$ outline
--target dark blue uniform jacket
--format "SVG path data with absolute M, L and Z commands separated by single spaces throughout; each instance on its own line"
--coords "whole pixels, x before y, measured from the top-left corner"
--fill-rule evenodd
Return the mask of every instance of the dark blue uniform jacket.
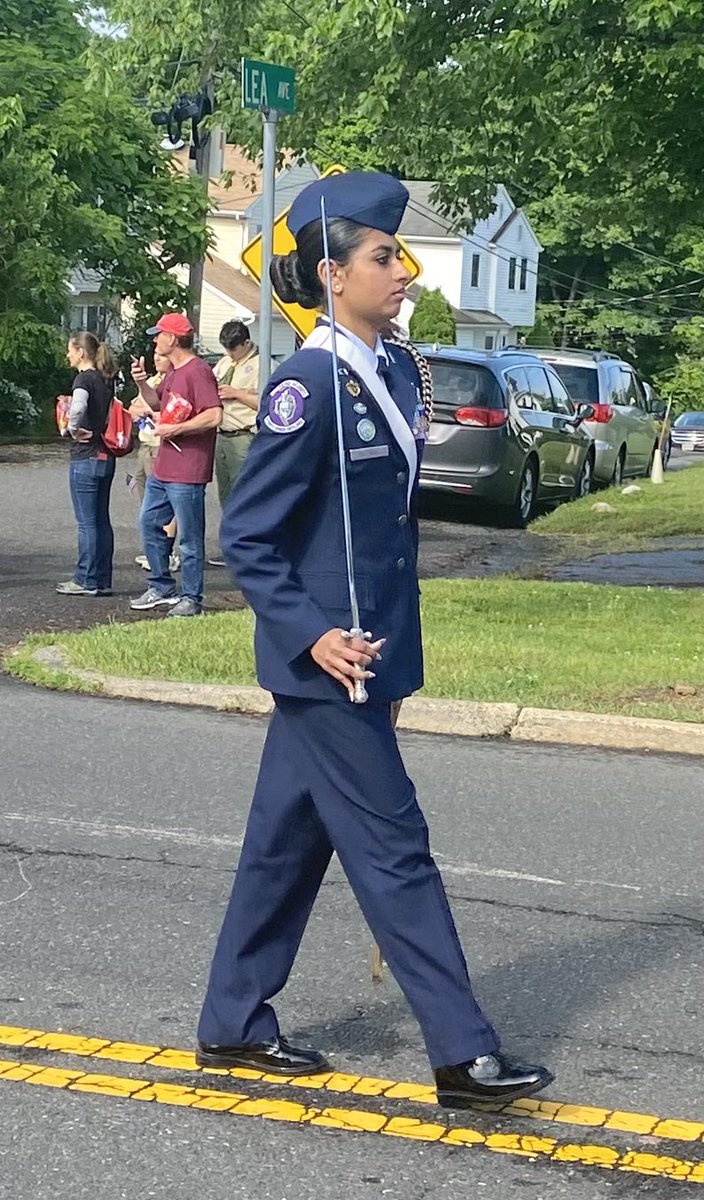
M 264 689 L 284 695 L 349 702 L 345 689 L 315 663 L 308 650 L 329 628 L 352 626 L 346 570 L 330 352 L 304 347 L 274 371 L 262 398 L 256 436 L 222 515 L 221 550 L 256 616 L 255 647 L 258 677 Z M 368 683 L 370 702 L 386 702 L 406 696 L 422 686 L 423 678 L 417 571 L 417 515 L 418 465 L 408 505 L 409 464 L 376 399 L 342 359 L 340 378 L 357 593 L 363 628 L 387 640 L 381 662 L 371 665 L 377 676 Z M 408 425 L 412 428 L 420 394 L 417 369 L 410 357 L 396 345 L 387 347 L 391 359 L 385 383 Z

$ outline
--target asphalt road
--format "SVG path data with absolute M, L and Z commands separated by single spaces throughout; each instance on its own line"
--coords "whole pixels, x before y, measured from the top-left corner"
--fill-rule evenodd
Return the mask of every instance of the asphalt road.
M 703 953 L 701 764 L 684 758 L 517 746 L 405 734 L 402 748 L 416 780 L 478 993 L 511 1050 L 548 1062 L 558 1076 L 548 1095 L 554 1100 L 704 1122 L 702 984 Z M 175 1047 L 191 1047 L 213 943 L 225 905 L 264 733 L 262 720 L 43 692 L 0 678 L 0 1024 Z M 696 1186 L 660 1178 L 454 1146 L 72 1092 L 0 1079 L 0 1197 L 4 1200 L 159 1197 L 168 1200 L 370 1200 L 376 1197 L 500 1200 L 597 1200 L 696 1194 Z M 287 1033 L 325 1049 L 338 1071 L 427 1083 L 430 1079 L 417 1028 L 391 978 L 374 987 L 369 980 L 369 938 L 340 869 L 333 868 L 321 891 L 294 973 L 277 1006 Z M 701 1159 L 703 1144 L 474 1112 L 447 1121 L 485 1131 L 528 1134 Z M 146 1068 L 48 1055 L 52 1065 L 152 1078 Z M 385 1099 L 383 1110 L 437 1121 L 439 1109 Z M 327 1095 L 326 1104 L 379 1108 L 381 1100 Z M 251 1095 L 284 1095 L 277 1085 L 235 1082 Z M 198 1085 L 197 1075 L 165 1072 L 166 1077 Z M 300 1092 L 293 1099 L 320 1105 L 320 1094 Z M 24 1057 L 0 1046 L 0 1057 Z

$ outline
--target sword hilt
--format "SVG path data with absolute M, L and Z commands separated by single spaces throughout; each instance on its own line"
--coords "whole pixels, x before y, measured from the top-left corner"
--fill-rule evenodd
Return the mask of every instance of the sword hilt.
M 368 698 L 368 693 L 363 680 L 356 680 L 354 684 L 354 689 L 352 698 L 352 702 L 356 704 L 362 704 L 367 702 Z M 366 641 L 371 641 L 372 635 L 370 631 L 364 631 L 360 628 L 353 628 L 349 632 L 345 631 L 344 636 L 350 638 L 360 638 Z

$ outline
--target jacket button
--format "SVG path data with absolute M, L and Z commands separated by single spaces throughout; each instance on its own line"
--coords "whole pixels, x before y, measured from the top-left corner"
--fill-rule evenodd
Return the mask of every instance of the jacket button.
M 406 481 L 406 476 L 405 472 L 399 472 L 397 475 L 397 482 L 400 484 L 404 484 Z
M 405 567 L 405 558 L 402 557 L 397 560 L 397 564 L 396 564 L 398 569 L 401 570 Z
M 406 514 L 402 514 L 398 519 L 398 524 L 399 526 L 403 526 L 407 523 L 407 519 L 408 519 Z

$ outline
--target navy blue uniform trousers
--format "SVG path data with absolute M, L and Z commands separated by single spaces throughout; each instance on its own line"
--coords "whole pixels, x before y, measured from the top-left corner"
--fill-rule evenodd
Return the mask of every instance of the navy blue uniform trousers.
M 473 997 L 465 961 L 439 873 L 430 854 L 427 827 L 399 753 L 388 705 L 359 705 L 276 696 L 233 890 L 216 949 L 198 1033 L 202 1043 L 225 1045 L 263 1042 L 279 1035 L 276 1015 L 268 1001 L 282 989 L 288 977 L 311 910 L 334 849 L 367 922 L 420 1025 L 432 1067 L 460 1063 L 496 1050 L 498 1038 Z

